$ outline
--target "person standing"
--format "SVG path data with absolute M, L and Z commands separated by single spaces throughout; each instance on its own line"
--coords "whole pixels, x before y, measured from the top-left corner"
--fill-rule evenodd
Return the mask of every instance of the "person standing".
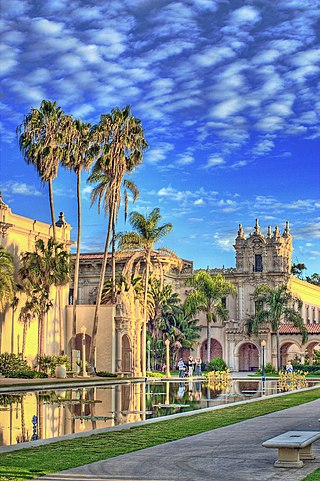
M 200 357 L 201 356 L 196 356 L 195 361 L 195 372 L 196 376 L 201 376 L 201 367 L 202 361 Z
M 194 361 L 192 356 L 189 356 L 188 363 L 188 377 L 192 377 L 193 373 L 194 365 Z
M 184 362 L 182 358 L 181 357 L 178 363 L 179 374 L 179 378 L 184 378 L 185 376 L 185 366 Z

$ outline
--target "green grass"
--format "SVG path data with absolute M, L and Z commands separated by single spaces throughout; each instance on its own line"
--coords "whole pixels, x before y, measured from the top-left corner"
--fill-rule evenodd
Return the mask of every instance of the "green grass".
M 285 409 L 319 399 L 319 388 L 311 390 L 264 400 L 257 402 L 228 407 L 223 409 L 159 422 L 152 424 L 124 429 L 120 431 L 108 432 L 46 445 L 30 449 L 24 449 L 1 455 L 0 466 L 0 481 L 13 480 L 17 481 L 28 479 L 90 463 L 161 444 L 229 425 L 248 419 Z M 309 481 L 315 481 L 311 477 Z
M 319 468 L 312 473 L 311 473 L 305 478 L 301 481 L 320 481 L 320 468 Z

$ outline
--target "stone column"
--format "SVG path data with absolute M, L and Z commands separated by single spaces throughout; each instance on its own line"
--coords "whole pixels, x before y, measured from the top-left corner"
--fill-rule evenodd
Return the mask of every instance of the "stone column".
M 240 284 L 238 288 L 238 320 L 242 320 L 243 318 L 243 288 Z
M 118 318 L 116 321 L 117 324 L 115 332 L 116 336 L 116 373 L 121 373 L 122 371 L 122 350 L 121 329 L 119 325 L 120 320 Z

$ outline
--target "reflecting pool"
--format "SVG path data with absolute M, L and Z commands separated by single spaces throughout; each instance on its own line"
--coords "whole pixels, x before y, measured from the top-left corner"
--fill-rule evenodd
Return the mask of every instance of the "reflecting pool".
M 267 381 L 263 383 L 259 380 L 234 380 L 228 386 L 219 385 L 213 386 L 201 381 L 183 382 L 169 382 L 159 381 L 144 383 L 129 382 L 124 384 L 97 386 L 89 386 L 78 388 L 0 394 L 0 445 L 5 446 L 38 439 L 53 438 L 58 436 L 109 427 L 182 412 L 216 406 L 277 393 L 279 388 L 277 381 Z M 309 387 L 318 383 L 308 382 Z

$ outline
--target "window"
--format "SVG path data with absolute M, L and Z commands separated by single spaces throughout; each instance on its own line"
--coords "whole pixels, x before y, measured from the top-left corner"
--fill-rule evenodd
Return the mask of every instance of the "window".
M 255 261 L 254 272 L 263 272 L 262 257 L 262 255 L 255 255 Z
M 72 288 L 69 289 L 69 294 L 68 298 L 69 302 L 69 305 L 73 305 L 73 301 L 74 289 Z
M 309 310 L 309 306 L 307 306 L 306 309 L 306 323 L 309 324 L 310 324 Z
M 221 298 L 221 303 L 224 308 L 226 308 L 226 297 L 222 297 L 224 298 Z

